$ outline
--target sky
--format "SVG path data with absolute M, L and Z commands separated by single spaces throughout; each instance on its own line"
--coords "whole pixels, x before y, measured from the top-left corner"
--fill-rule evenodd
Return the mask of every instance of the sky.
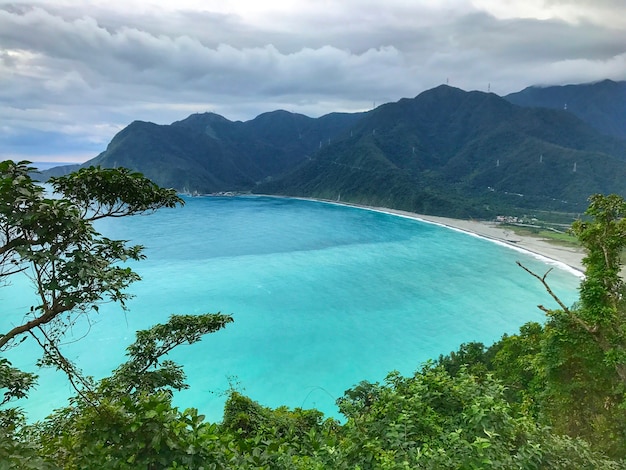
M 231 0 L 84 0 L 0 1 L 0 160 L 83 162 L 104 151 L 114 135 L 136 119 L 165 125 L 198 112 L 215 112 L 231 120 L 250 120 L 262 113 L 282 109 L 315 117 L 332 112 L 357 112 L 417 94 L 444 83 L 466 90 L 490 91 L 502 96 L 533 85 L 557 85 L 592 82 L 604 79 L 626 80 L 626 0 L 617 0 Z

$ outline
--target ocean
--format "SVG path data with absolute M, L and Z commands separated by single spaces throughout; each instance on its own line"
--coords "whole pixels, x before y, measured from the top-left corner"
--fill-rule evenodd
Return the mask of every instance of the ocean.
M 190 388 L 175 394 L 174 403 L 181 408 L 195 407 L 211 421 L 221 421 L 227 391 L 233 387 L 265 406 L 316 407 L 328 416 L 339 417 L 334 401 L 348 389 L 363 380 L 382 381 L 390 370 L 410 375 L 428 361 L 458 348 L 462 342 L 480 341 L 488 345 L 506 333 L 513 335 L 524 322 L 545 320 L 537 305 L 557 306 L 540 284 L 515 264 L 517 259 L 540 274 L 554 267 L 548 278 L 553 289 L 568 305 L 576 301 L 579 279 L 569 270 L 489 241 L 436 225 L 394 215 L 352 207 L 297 199 L 253 197 L 190 197 L 183 208 L 161 210 L 153 214 L 99 222 L 96 228 L 106 236 L 144 245 L 147 259 L 130 265 L 143 277 L 128 290 L 133 294 L 126 313 L 116 304 L 106 304 L 73 326 L 63 350 L 87 374 L 101 379 L 124 360 L 125 348 L 134 341 L 134 332 L 165 320 L 172 314 L 218 312 L 232 314 L 235 321 L 224 329 L 204 337 L 201 342 L 175 350 L 169 357 L 184 366 Z M 33 421 L 64 405 L 72 392 L 67 379 L 59 372 L 39 369 L 40 383 L 29 399 L 19 403 Z M 6 313 L 0 321 L 2 332 L 20 320 L 33 303 L 32 289 L 25 280 L 18 280 L 0 289 L 0 300 Z M 31 370 L 39 351 L 30 338 L 7 354 L 15 365 Z

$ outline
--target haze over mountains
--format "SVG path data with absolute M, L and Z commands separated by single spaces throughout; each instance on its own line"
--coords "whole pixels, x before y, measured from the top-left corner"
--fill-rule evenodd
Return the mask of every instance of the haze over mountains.
M 609 80 L 579 85 L 540 87 L 529 87 L 519 92 L 507 95 L 505 98 L 512 103 L 522 106 L 541 107 L 567 110 L 605 134 L 626 138 L 626 81 L 616 82 Z
M 605 81 L 592 84 L 542 88 L 532 87 L 503 98 L 491 93 L 469 92 L 443 85 L 414 97 L 383 105 L 366 113 L 350 114 L 333 113 L 316 119 L 283 111 L 267 112 L 248 122 L 233 122 L 213 113 L 196 114 L 168 126 L 135 121 L 115 136 L 104 152 L 83 165 L 124 166 L 141 172 L 161 185 L 189 192 L 208 193 L 236 191 L 315 197 L 405 209 L 424 213 L 468 217 L 486 217 L 515 208 L 578 211 L 585 207 L 587 197 L 595 192 L 626 194 L 626 82 Z

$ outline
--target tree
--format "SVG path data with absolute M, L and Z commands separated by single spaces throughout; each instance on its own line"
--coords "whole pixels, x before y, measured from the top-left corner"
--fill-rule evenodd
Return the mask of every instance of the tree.
M 31 431 L 45 458 L 64 468 L 109 468 L 122 469 L 146 468 L 151 469 L 170 468 L 175 463 L 187 468 L 219 468 L 225 465 L 208 466 L 208 461 L 215 461 L 215 427 L 204 423 L 204 417 L 194 409 L 179 410 L 172 406 L 172 391 L 187 388 L 184 372 L 180 366 L 171 361 L 161 359 L 177 346 L 198 342 L 203 335 L 219 330 L 232 321 L 232 316 L 219 314 L 173 315 L 167 322 L 136 333 L 136 341 L 126 349 L 128 360 L 114 371 L 112 375 L 99 381 L 91 390 L 87 390 L 70 400 L 70 406 L 57 410 Z
M 616 195 L 603 196 L 598 194 L 590 197 L 590 205 L 585 214 L 592 217 L 591 221 L 576 220 L 571 229 L 588 252 L 583 261 L 585 268 L 585 277 L 580 286 L 580 308 L 572 315 L 574 320 L 591 336 L 605 354 L 605 362 L 613 366 L 622 383 L 626 386 L 626 309 L 624 283 L 620 275 L 622 253 L 626 245 L 626 200 Z
M 368 406 L 346 407 L 346 400 L 342 399 L 342 410 L 349 410 L 348 421 L 341 431 L 341 438 L 334 453 L 341 455 L 340 461 L 349 463 L 346 468 L 376 469 L 457 468 L 477 469 L 486 468 L 620 468 L 616 464 L 591 451 L 584 441 L 554 435 L 530 416 L 520 415 L 506 398 L 505 387 L 490 374 L 476 377 L 463 365 L 452 377 L 442 366 L 427 365 L 410 377 L 403 377 L 396 373 L 389 374 L 383 385 L 373 384 L 366 388 L 362 382 L 356 395 L 367 395 Z M 353 402 L 355 395 L 348 391 L 345 396 Z M 326 468 L 338 468 L 335 464 Z
M 68 313 L 70 324 L 73 314 L 96 309 L 99 302 L 106 298 L 119 302 L 123 307 L 128 295 L 122 291 L 131 283 L 140 278 L 129 268 L 119 267 L 118 262 L 143 259 L 142 246 L 127 246 L 124 241 L 108 239 L 94 230 L 93 221 L 107 217 L 123 217 L 155 210 L 161 207 L 173 207 L 184 203 L 174 190 L 160 188 L 139 174 L 123 169 L 84 168 L 75 173 L 50 180 L 52 187 L 60 198 L 47 197 L 44 188 L 31 178 L 32 168 L 25 162 L 0 162 L 0 276 L 5 279 L 18 273 L 27 274 L 32 280 L 40 302 L 27 313 L 28 321 L 0 334 L 0 350 L 11 344 L 21 335 L 39 330 L 46 342 L 53 343 L 64 333 L 67 324 L 59 321 L 62 314 Z
M 120 266 L 124 261 L 143 259 L 142 246 L 130 246 L 123 240 L 112 240 L 98 233 L 93 226 L 94 221 L 108 217 L 118 218 L 153 211 L 162 207 L 174 207 L 183 204 L 183 200 L 171 189 L 161 188 L 138 173 L 125 169 L 84 168 L 67 176 L 51 179 L 49 183 L 54 194 L 48 195 L 44 187 L 32 177 L 34 169 L 25 162 L 4 161 L 0 163 L 0 280 L 7 283 L 15 275 L 24 275 L 30 278 L 37 296 L 37 303 L 24 313 L 25 322 L 0 333 L 0 352 L 24 340 L 26 335 L 31 335 L 43 349 L 41 364 L 55 366 L 67 373 L 76 389 L 75 380 L 80 377 L 73 365 L 64 359 L 58 347 L 60 340 L 79 315 L 98 310 L 99 303 L 106 300 L 117 302 L 124 308 L 128 295 L 123 290 L 140 277 L 129 268 Z M 25 396 L 34 381 L 34 375 L 17 371 L 5 358 L 0 363 L 0 387 L 5 390 L 4 401 Z
M 518 263 L 522 268 L 541 281 L 551 295 L 561 307 L 560 311 L 550 310 L 542 306 L 538 306 L 551 317 L 564 315 L 591 338 L 604 353 L 606 363 L 612 365 L 621 382 L 626 386 L 626 309 L 624 283 L 620 275 L 622 253 L 626 245 L 626 201 L 616 194 L 605 196 L 597 193 L 589 198 L 590 204 L 585 213 L 591 220 L 578 220 L 573 223 L 572 230 L 585 249 L 587 254 L 583 261 L 585 268 L 585 276 L 580 285 L 580 303 L 573 308 L 568 308 L 552 291 L 546 281 L 547 272 L 544 276 L 539 276 Z
M 30 307 L 23 323 L 0 334 L 0 352 L 17 345 L 29 335 L 41 346 L 43 353 L 39 365 L 55 367 L 65 372 L 77 393 L 70 401 L 71 405 L 58 411 L 39 426 L 26 426 L 19 410 L 11 408 L 0 411 L 0 470 L 6 462 L 18 468 L 84 468 L 95 465 L 101 468 L 166 468 L 172 463 L 200 462 L 210 449 L 200 452 L 197 443 L 211 432 L 201 432 L 203 419 L 194 409 L 180 412 L 171 405 L 172 392 L 187 387 L 181 366 L 163 359 L 174 347 L 199 341 L 203 335 L 223 328 L 233 318 L 223 314 L 173 315 L 168 322 L 137 333 L 137 341 L 128 348 L 129 360 L 114 371 L 112 376 L 94 384 L 62 355 L 59 345 L 62 337 L 79 316 L 97 310 L 102 301 L 118 302 L 124 308 L 129 296 L 123 290 L 140 277 L 128 267 L 122 267 L 123 261 L 144 259 L 141 246 L 129 246 L 125 240 L 111 240 L 96 231 L 93 224 L 98 219 L 124 217 L 184 204 L 174 190 L 161 188 L 139 174 L 126 169 L 85 168 L 66 176 L 49 180 L 54 196 L 47 195 L 45 189 L 33 179 L 33 169 L 25 162 L 0 162 L 0 279 L 8 283 L 16 275 L 29 276 L 37 295 L 37 304 Z M 13 399 L 26 397 L 36 378 L 34 374 L 21 371 L 0 356 L 0 389 L 5 391 L 1 406 Z
M 545 409 L 557 431 L 585 437 L 615 455 L 625 456 L 626 450 L 622 444 L 626 436 L 626 413 L 624 395 L 626 388 L 626 311 L 624 284 L 620 271 L 622 266 L 621 257 L 626 244 L 626 202 L 621 196 L 596 194 L 590 197 L 590 205 L 585 213 L 588 218 L 575 221 L 571 229 L 587 252 L 583 261 L 586 276 L 580 283 L 580 301 L 572 307 L 566 306 L 550 288 L 546 280 L 547 273 L 541 276 L 520 265 L 541 282 L 559 305 L 560 309 L 551 309 L 539 306 L 548 316 L 542 347 L 541 360 L 547 380 L 544 402 L 549 404 Z

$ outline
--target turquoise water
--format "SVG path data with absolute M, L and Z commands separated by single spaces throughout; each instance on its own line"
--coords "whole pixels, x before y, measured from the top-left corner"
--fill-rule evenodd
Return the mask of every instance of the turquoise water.
M 486 240 L 438 226 L 383 213 L 310 201 L 264 197 L 206 198 L 189 198 L 185 207 L 132 218 L 104 221 L 97 228 L 107 236 L 145 245 L 148 259 L 132 266 L 144 279 L 132 286 L 128 313 L 109 303 L 73 328 L 71 342 L 62 350 L 86 372 L 98 378 L 106 375 L 122 361 L 125 349 L 134 339 L 134 332 L 166 320 L 169 314 L 219 312 L 233 314 L 235 322 L 194 345 L 182 347 L 170 356 L 186 368 L 190 389 L 175 395 L 175 403 L 181 407 L 195 406 L 212 421 L 221 421 L 225 392 L 231 383 L 265 406 L 316 407 L 329 415 L 338 416 L 334 402 L 348 388 L 362 380 L 379 381 L 392 369 L 410 375 L 425 361 L 456 349 L 461 342 L 480 341 L 488 344 L 528 321 L 544 321 L 537 304 L 555 305 L 537 282 L 514 264 L 517 259 L 542 274 L 549 268 L 542 261 Z M 35 419 L 62 405 L 71 392 L 66 379 L 55 371 L 41 371 L 40 386 L 23 405 Z M 24 282 L 0 289 L 0 300 L 6 312 L 14 312 L 13 318 L 4 316 L 1 327 L 17 322 L 31 304 Z M 553 288 L 568 304 L 576 300 L 578 279 L 565 269 L 556 268 L 549 276 Z M 10 353 L 14 364 L 29 367 L 38 351 L 30 339 Z

